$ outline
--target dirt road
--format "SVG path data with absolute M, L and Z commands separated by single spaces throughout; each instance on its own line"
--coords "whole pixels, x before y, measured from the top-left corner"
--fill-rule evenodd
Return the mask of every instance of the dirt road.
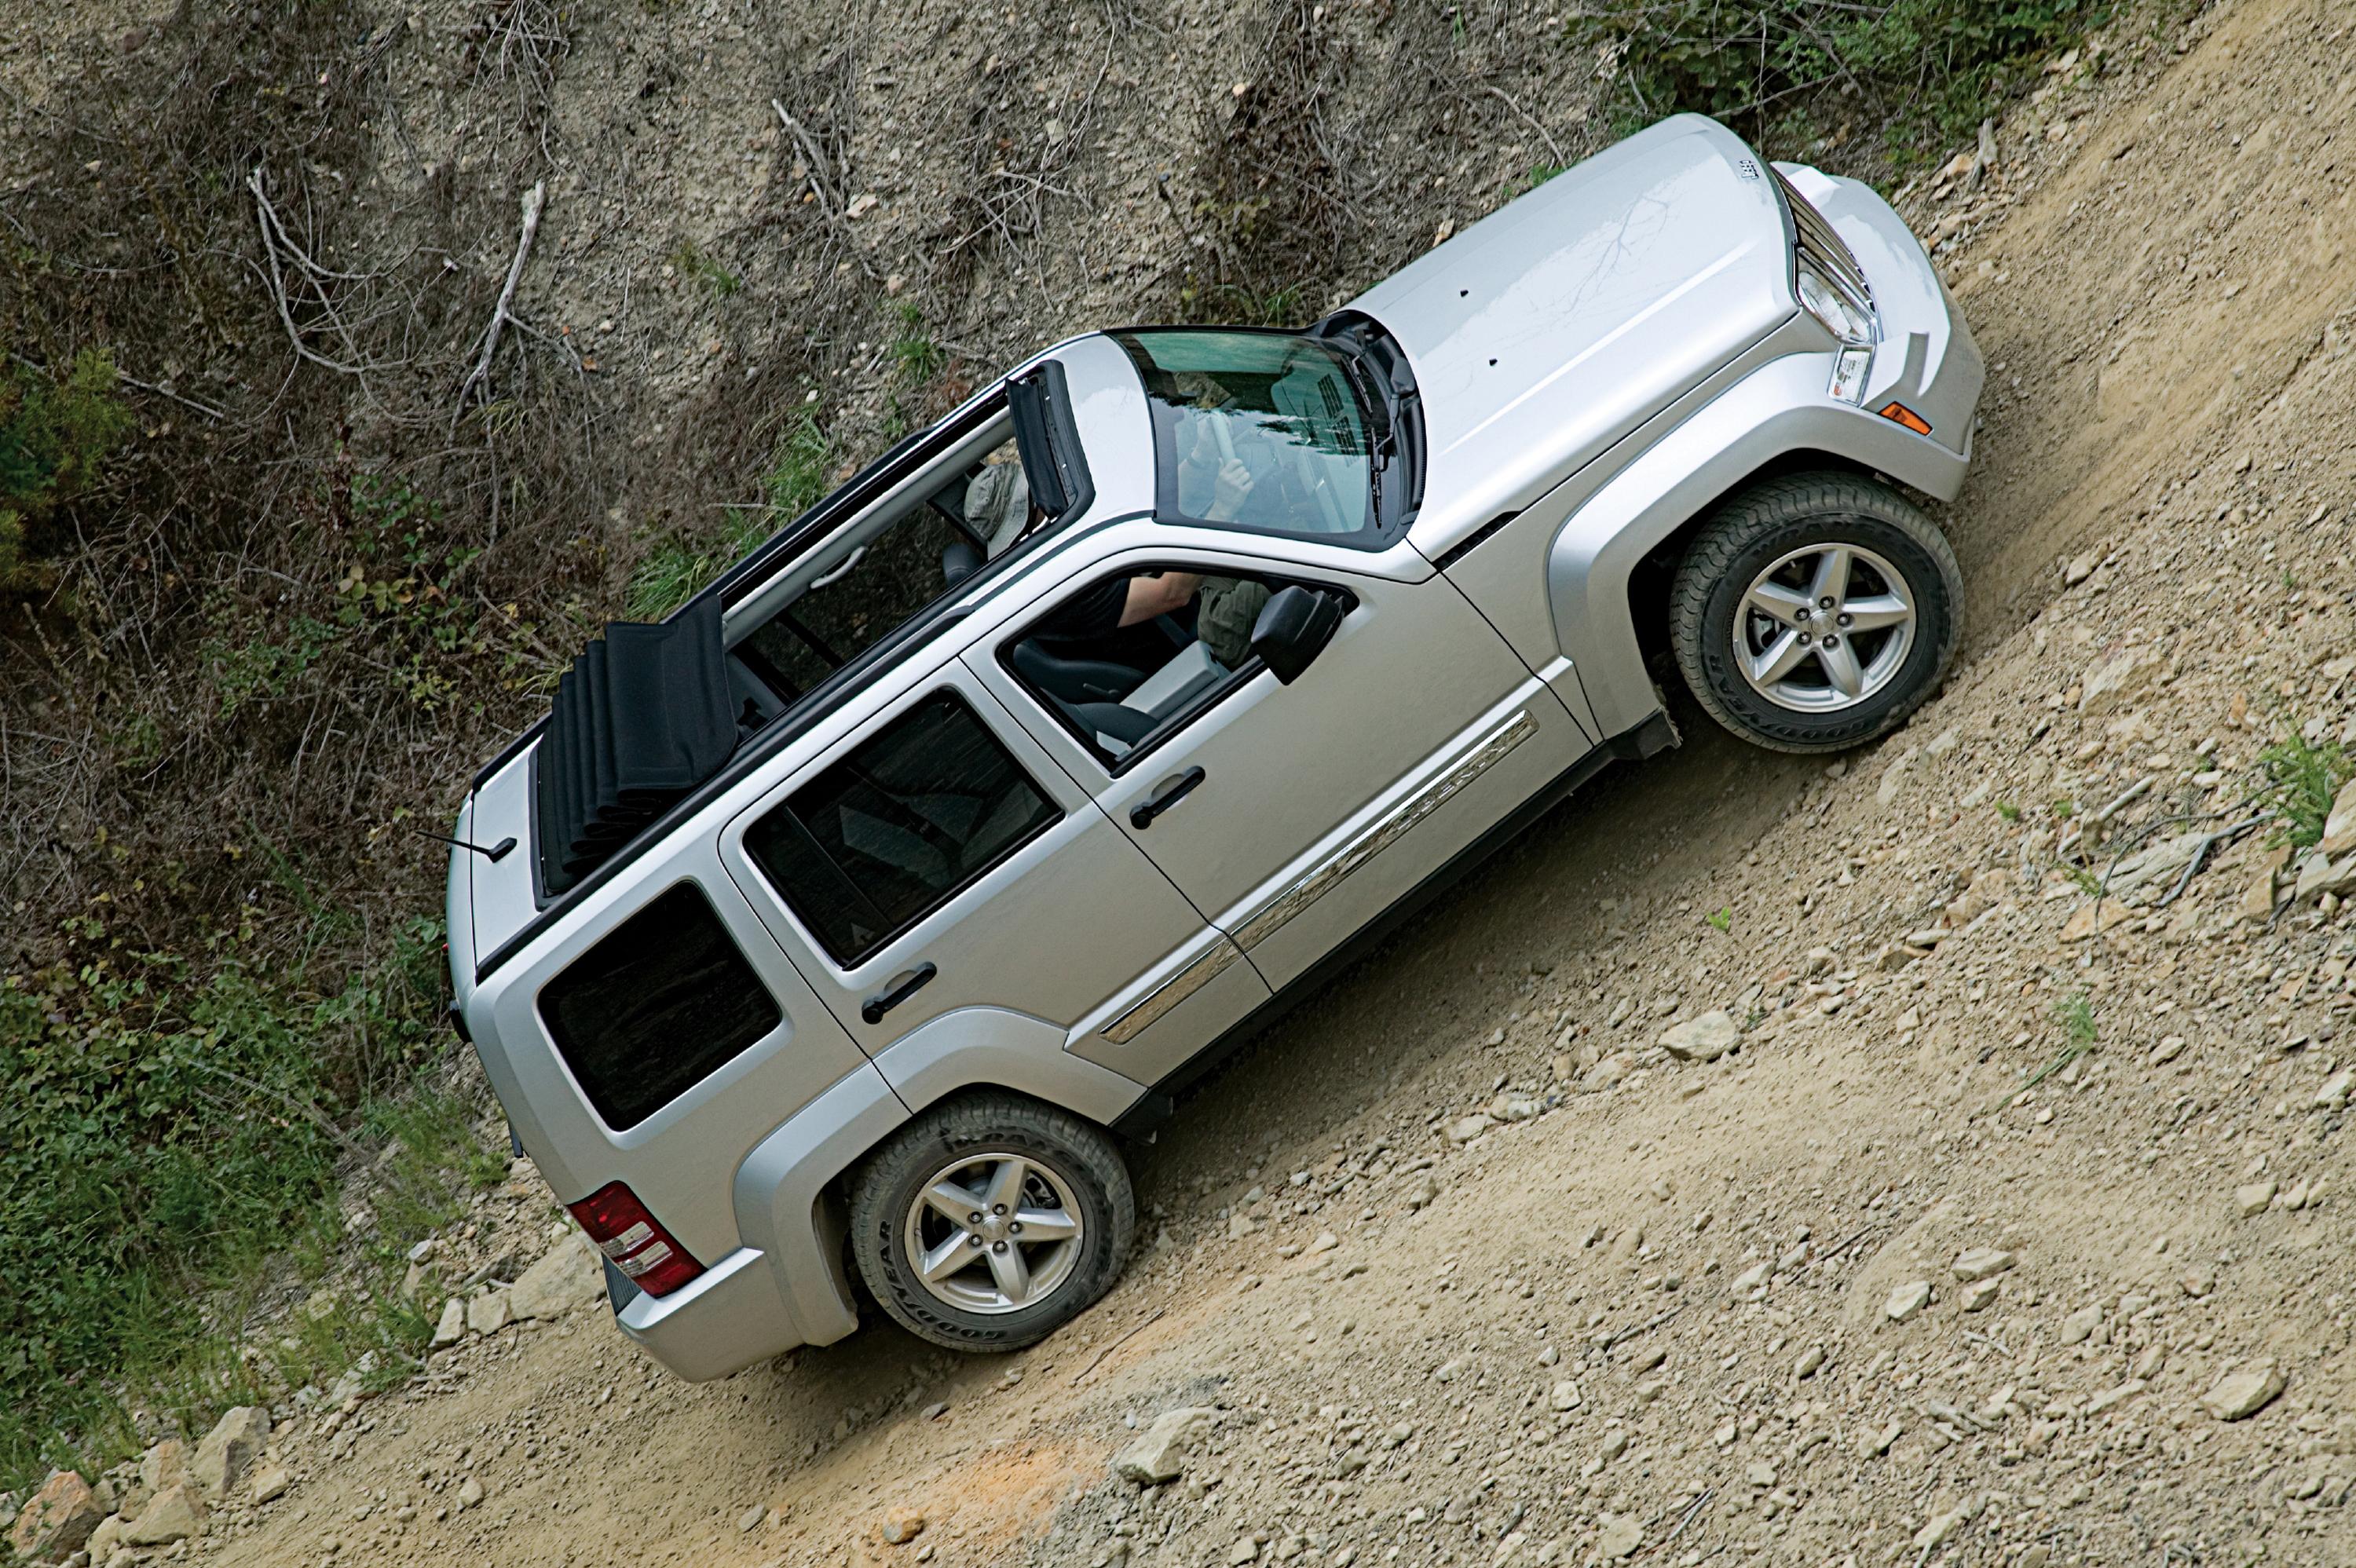
M 2300 901 L 2267 924 L 2236 916 L 2265 851 L 2257 833 L 2215 855 L 2176 902 L 2084 942 L 2085 892 L 2053 863 L 2056 840 L 2148 774 L 2113 831 L 2233 810 L 2253 788 L 2258 748 L 2315 718 L 2327 739 L 2348 723 L 2356 466 L 2356 46 L 2337 0 L 2244 0 L 2211 12 L 2176 60 L 2141 90 L 2063 89 L 2004 126 L 1997 178 L 1924 214 L 1984 207 L 1988 236 L 1943 261 L 1993 367 L 1976 478 L 1948 517 L 1976 599 L 1965 663 L 1911 729 L 1838 770 L 1745 752 L 1684 707 L 1682 753 L 1605 778 L 1201 1090 L 1138 1164 L 1149 1243 L 1115 1294 L 1065 1335 L 1007 1360 L 952 1360 L 877 1321 L 849 1341 L 701 1388 L 655 1374 L 595 1313 L 474 1342 L 350 1422 L 281 1433 L 294 1489 L 254 1518 L 221 1520 L 200 1553 L 226 1563 L 1108 1563 L 1677 1562 L 2354 1562 L 2356 1175 L 2329 1076 L 2351 1057 L 2350 920 Z M 1182 1481 L 1148 1494 L 1111 1478 L 1107 1461 L 1160 1411 L 1188 1404 L 1224 1412 Z M 1720 1008 L 1751 1025 L 1733 1056 L 1678 1066 L 1651 1045 L 1663 1026 Z M 2249 1418 L 2222 1420 L 2201 1402 L 2234 1371 L 2286 1386 Z M 2007 1097 L 2066 1047 L 2074 997 L 2097 1043 L 2023 1101 Z M 2010 1257 L 1985 1293 L 1954 1266 L 1967 1248 Z M 912 1541 L 883 1542 L 893 1509 L 923 1515 Z M 2239 1189 L 2270 1183 L 2276 1206 L 2244 1216 Z

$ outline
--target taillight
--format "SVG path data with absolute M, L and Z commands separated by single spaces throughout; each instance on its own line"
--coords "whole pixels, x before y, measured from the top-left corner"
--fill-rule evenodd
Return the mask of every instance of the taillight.
M 616 1180 L 567 1207 L 591 1240 L 624 1275 L 650 1296 L 661 1297 L 701 1275 L 704 1268 L 667 1232 L 625 1183 Z

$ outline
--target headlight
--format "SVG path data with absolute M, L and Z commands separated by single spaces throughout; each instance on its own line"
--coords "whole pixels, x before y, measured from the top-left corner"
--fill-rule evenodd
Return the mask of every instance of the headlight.
M 1865 309 L 1851 300 L 1831 280 L 1819 272 L 1812 260 L 1804 254 L 1796 259 L 1795 272 L 1797 294 L 1803 306 L 1845 345 L 1869 346 L 1875 341 L 1875 324 Z

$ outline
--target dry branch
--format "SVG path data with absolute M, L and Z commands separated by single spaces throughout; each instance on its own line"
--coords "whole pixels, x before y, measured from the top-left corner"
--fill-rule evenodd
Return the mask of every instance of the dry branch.
M 451 421 L 453 431 L 463 412 L 468 394 L 479 385 L 487 398 L 489 370 L 506 326 L 516 320 L 512 314 L 512 304 L 544 209 L 545 182 L 536 182 L 521 198 L 521 225 L 518 244 L 490 321 L 485 332 L 479 356 L 460 388 Z

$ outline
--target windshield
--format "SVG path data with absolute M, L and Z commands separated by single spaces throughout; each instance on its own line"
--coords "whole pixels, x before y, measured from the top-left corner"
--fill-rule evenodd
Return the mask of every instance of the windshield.
M 1324 342 L 1282 333 L 1169 329 L 1116 334 L 1143 379 L 1154 423 L 1159 512 L 1166 518 L 1355 543 L 1371 543 L 1380 519 L 1375 495 L 1376 425 L 1342 354 Z

